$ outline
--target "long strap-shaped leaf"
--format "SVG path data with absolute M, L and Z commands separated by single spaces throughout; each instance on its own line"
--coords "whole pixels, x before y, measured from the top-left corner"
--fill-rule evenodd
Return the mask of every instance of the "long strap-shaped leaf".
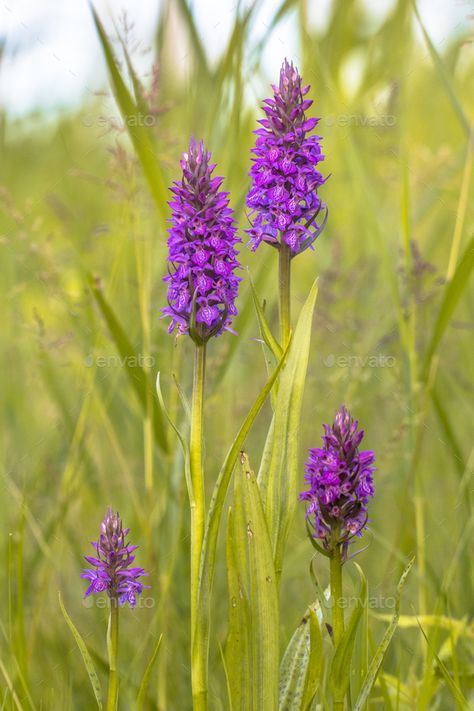
M 82 637 L 66 611 L 62 599 L 60 592 L 59 594 L 59 603 L 61 611 L 67 624 L 75 639 L 83 659 L 90 681 L 99 710 L 102 710 L 103 706 L 102 701 L 102 694 L 100 681 L 95 669 L 93 662 L 86 645 Z
M 161 634 L 156 641 L 150 658 L 141 681 L 139 690 L 137 695 L 136 704 L 136 709 L 143 709 L 145 704 L 146 696 L 154 664 L 158 655 L 163 635 Z
M 256 478 L 250 468 L 247 455 L 242 452 L 240 472 L 235 477 L 232 542 L 234 550 L 231 564 L 235 565 L 234 575 L 241 586 L 237 597 L 231 593 L 230 611 L 239 606 L 246 606 L 247 628 L 245 632 L 248 636 L 245 644 L 234 645 L 230 639 L 226 654 L 228 670 L 239 669 L 239 685 L 245 680 L 249 685 L 244 693 L 231 682 L 230 690 L 236 689 L 239 702 L 232 700 L 233 711 L 276 711 L 278 703 L 278 637 L 279 633 L 277 588 L 272 548 Z
M 334 653 L 331 668 L 329 681 L 335 698 L 343 699 L 349 686 L 350 680 L 351 661 L 358 627 L 362 614 L 368 603 L 367 592 L 367 581 L 360 567 L 355 564 L 361 580 L 360 591 L 355 606 L 352 611 L 347 627 Z M 334 599 L 332 605 L 339 604 Z
M 445 289 L 443 298 L 438 316 L 433 331 L 431 340 L 425 356 L 422 371 L 422 375 L 423 379 L 427 379 L 429 375 L 431 363 L 455 309 L 462 295 L 467 284 L 474 266 L 474 237 L 472 237 L 456 269 L 452 279 L 448 283 Z
M 215 562 L 218 532 L 223 508 L 232 473 L 243 445 L 255 419 L 269 394 L 278 376 L 287 356 L 291 340 L 277 367 L 259 394 L 235 438 L 228 452 L 216 482 L 209 507 L 201 556 L 200 573 L 198 597 L 198 628 L 195 635 L 195 647 L 193 654 L 200 654 L 202 658 L 207 659 L 209 642 L 210 618 L 210 599 L 215 566 Z
M 389 625 L 373 657 L 354 707 L 354 711 L 363 711 L 367 702 L 370 693 L 374 685 L 386 652 L 396 629 L 398 624 L 401 593 L 406 581 L 408 575 L 414 563 L 414 558 L 412 558 L 403 572 L 397 587 L 395 610 Z
M 229 510 L 226 544 L 227 574 L 229 601 L 228 617 L 229 615 L 228 634 L 225 649 L 225 667 L 227 671 L 229 702 L 231 711 L 240 711 L 246 709 L 251 709 L 251 672 L 249 664 L 242 663 L 242 660 L 248 659 L 250 654 L 250 641 L 249 637 L 250 625 L 250 615 L 248 598 L 241 581 L 238 569 L 235 550 L 233 512 Z
M 320 625 L 322 621 L 322 614 L 318 601 L 310 607 L 295 631 L 288 645 L 280 666 L 279 693 L 279 711 L 305 711 L 310 707 L 320 682 L 323 659 L 322 655 L 323 641 Z
M 272 439 L 269 447 L 267 442 L 265 449 L 266 454 L 271 453 L 265 464 L 261 465 L 259 473 L 259 483 L 273 547 L 277 577 L 281 572 L 284 549 L 297 505 L 298 487 L 301 477 L 299 469 L 299 436 L 300 416 L 310 347 L 312 322 L 318 287 L 315 281 L 300 314 L 291 342 L 287 362 L 280 377 L 275 407 Z

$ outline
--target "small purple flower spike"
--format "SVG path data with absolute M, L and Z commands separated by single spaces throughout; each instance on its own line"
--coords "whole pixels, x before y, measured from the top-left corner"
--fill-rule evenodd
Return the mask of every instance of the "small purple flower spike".
M 148 588 L 151 586 L 145 586 L 137 579 L 148 574 L 144 569 L 131 566 L 135 559 L 133 553 L 139 546 L 126 545 L 125 539 L 131 529 L 123 529 L 121 520 L 118 514 L 114 514 L 110 506 L 100 527 L 99 541 L 91 543 L 97 553 L 97 557 L 84 556 L 86 561 L 93 566 L 93 569 L 85 569 L 81 577 L 91 581 L 84 597 L 106 591 L 110 598 L 117 599 L 120 606 L 128 602 L 131 607 L 135 607 L 137 598 L 144 588 Z
M 313 538 L 321 540 L 324 549 L 329 552 L 337 545 L 342 544 L 343 559 L 347 558 L 347 550 L 350 540 L 355 536 L 360 536 L 367 523 L 367 508 L 369 500 L 374 494 L 372 473 L 376 470 L 372 465 L 375 460 L 374 452 L 368 450 L 359 452 L 358 448 L 365 433 L 357 430 L 358 422 L 353 419 L 345 407 L 341 406 L 336 415 L 332 426 L 324 425 L 325 434 L 322 438 L 324 443 L 322 448 L 309 449 L 309 457 L 305 467 L 306 471 L 305 479 L 308 483 L 310 488 L 300 494 L 300 499 L 308 502 L 306 514 Z M 333 538 L 337 531 L 337 541 Z
M 198 143 L 191 138 L 188 151 L 181 160 L 182 180 L 174 182 L 171 188 L 174 197 L 169 203 L 172 209 L 171 226 L 169 230 L 168 249 L 169 274 L 164 279 L 168 284 L 168 306 L 162 310 L 164 314 L 171 317 L 170 332 L 176 327 L 179 334 L 189 334 L 197 344 L 204 344 L 210 337 L 220 335 L 223 330 L 229 330 L 232 319 L 237 313 L 235 305 L 240 278 L 233 272 L 240 267 L 235 246 L 240 241 L 236 234 L 233 211 L 229 206 L 228 192 L 218 190 L 223 183 L 223 177 L 211 177 L 216 164 L 210 164 L 211 153 L 206 150 L 202 141 Z
M 262 106 L 266 118 L 260 120 L 261 127 L 255 131 L 257 138 L 253 152 L 253 164 L 249 174 L 252 179 L 252 187 L 247 196 L 247 205 L 250 209 L 251 228 L 247 230 L 253 252 L 262 241 L 279 248 L 282 241 L 289 246 L 293 257 L 311 246 L 323 228 L 327 214 L 327 209 L 318 196 L 318 188 L 326 181 L 316 167 L 325 158 L 321 151 L 320 136 L 307 134 L 313 130 L 320 119 L 314 118 L 306 119 L 305 112 L 313 102 L 304 98 L 311 86 L 302 86 L 302 79 L 294 65 L 285 60 L 280 73 L 279 87 L 272 85 L 274 97 L 265 99 Z M 316 220 L 321 209 L 325 212 L 325 219 L 318 224 Z

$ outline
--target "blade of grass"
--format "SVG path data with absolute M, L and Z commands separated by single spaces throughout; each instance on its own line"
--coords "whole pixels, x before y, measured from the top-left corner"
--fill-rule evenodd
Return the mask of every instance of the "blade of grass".
M 367 581 L 362 571 L 359 566 L 355 564 L 361 580 L 360 590 L 354 607 L 347 626 L 339 643 L 335 651 L 331 667 L 329 682 L 335 698 L 344 698 L 349 686 L 352 666 L 351 662 L 357 631 L 362 615 L 364 608 L 368 605 L 367 592 Z M 335 600 L 332 604 L 338 604 Z
M 249 274 L 249 279 L 253 301 L 259 324 L 261 335 L 265 343 L 272 354 L 275 362 L 275 364 L 279 361 L 282 355 L 282 348 L 274 337 L 267 320 L 263 308 L 261 304 L 253 281 Z
M 102 693 L 100 681 L 97 674 L 91 657 L 87 649 L 87 647 L 82 637 L 69 616 L 64 606 L 60 591 L 58 594 L 60 608 L 66 622 L 76 642 L 84 662 L 96 701 L 98 707 L 100 711 L 103 709 L 102 701 Z
M 413 557 L 403 572 L 398 584 L 395 602 L 395 610 L 389 625 L 371 661 L 370 665 L 353 709 L 353 711 L 363 711 L 367 703 L 372 689 L 375 683 L 389 645 L 397 627 L 399 618 L 400 604 L 401 594 L 409 573 L 414 563 Z
M 452 456 L 452 459 L 459 476 L 462 477 L 465 468 L 464 463 L 464 458 L 460 446 L 458 442 L 447 411 L 444 406 L 436 387 L 433 387 L 431 394 L 433 405 L 441 428 L 444 436 L 449 444 L 449 450 Z
M 152 671 L 160 649 L 163 635 L 160 635 L 155 644 L 140 685 L 136 701 L 136 710 L 143 709 Z
M 437 654 L 435 650 L 431 646 L 431 644 L 421 624 L 419 623 L 420 630 L 435 660 L 448 687 L 457 703 L 464 709 L 469 709 L 469 705 L 463 693 L 456 685 L 444 663 Z
M 240 665 L 248 667 L 250 674 L 251 708 L 260 711 L 275 711 L 278 701 L 278 636 L 279 632 L 277 587 L 272 548 L 256 478 L 250 467 L 247 455 L 242 452 L 240 458 L 240 472 L 236 475 L 234 493 L 235 504 L 234 513 L 234 538 L 237 568 L 241 583 L 245 589 L 249 607 L 249 654 L 239 660 Z
M 149 129 L 140 118 L 140 112 L 118 69 L 115 55 L 104 28 L 95 9 L 91 7 L 93 18 L 106 61 L 112 85 L 113 92 L 129 135 L 141 165 L 164 228 L 167 215 L 167 209 L 168 191 L 160 168 L 159 157 L 156 153 Z
M 318 288 L 316 279 L 301 311 L 289 348 L 288 359 L 280 377 L 274 415 L 273 442 L 268 468 L 260 466 L 259 481 L 275 557 L 275 566 L 278 578 L 281 574 L 284 549 L 296 508 L 298 495 L 299 473 L 299 424 L 311 339 L 312 321 Z
M 472 271 L 474 267 L 474 237 L 472 237 L 465 250 L 458 264 L 451 281 L 447 285 L 444 292 L 443 298 L 431 337 L 430 343 L 425 355 L 422 370 L 422 380 L 427 381 L 430 374 L 430 370 L 433 359 L 456 307 L 458 304 L 467 285 Z
M 92 276 L 88 275 L 89 285 L 95 300 L 105 320 L 123 362 L 126 367 L 126 371 L 129 381 L 139 400 L 145 415 L 147 414 L 147 392 L 152 387 L 150 378 L 139 362 L 137 355 L 123 328 L 101 290 Z M 165 452 L 169 451 L 163 415 L 155 400 L 153 400 L 153 428 L 155 440 L 160 448 Z
M 323 658 L 322 653 L 323 638 L 321 634 L 319 616 L 322 621 L 322 615 L 319 603 L 317 602 L 310 607 L 293 634 L 286 649 L 280 666 L 279 689 L 279 711 L 305 711 L 310 705 L 319 684 Z
M 195 22 L 192 12 L 187 0 L 176 0 L 182 17 L 184 19 L 191 43 L 191 47 L 193 51 L 196 62 L 192 64 L 196 67 L 198 76 L 206 80 L 210 81 L 210 74 L 206 55 L 204 47 L 201 41 L 200 34 Z
M 241 583 L 237 564 L 233 512 L 229 510 L 226 545 L 227 573 L 229 600 L 228 612 L 229 618 L 228 635 L 225 650 L 226 667 L 228 671 L 228 686 L 231 705 L 232 709 L 251 709 L 251 675 L 249 665 L 241 662 L 249 657 L 250 641 L 249 637 L 250 627 L 250 615 L 247 595 Z

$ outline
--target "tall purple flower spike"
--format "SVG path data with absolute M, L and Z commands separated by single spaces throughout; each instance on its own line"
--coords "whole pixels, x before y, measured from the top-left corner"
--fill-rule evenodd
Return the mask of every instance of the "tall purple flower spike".
M 176 328 L 179 334 L 189 333 L 196 343 L 205 343 L 210 337 L 220 335 L 223 330 L 229 330 L 232 319 L 237 313 L 235 305 L 240 278 L 233 273 L 240 267 L 235 246 L 240 241 L 236 234 L 233 211 L 229 206 L 228 193 L 219 189 L 223 181 L 223 177 L 211 177 L 216 164 L 210 164 L 211 153 L 206 150 L 202 141 L 198 143 L 191 138 L 188 151 L 181 160 L 182 180 L 174 182 L 171 188 L 174 197 L 169 203 L 172 209 L 171 226 L 169 230 L 168 249 L 169 274 L 164 279 L 168 284 L 168 307 L 163 309 L 164 314 L 171 317 L 170 333 Z
M 151 586 L 145 586 L 137 579 L 148 574 L 144 569 L 137 567 L 131 567 L 135 559 L 134 552 L 139 546 L 127 545 L 125 539 L 131 529 L 123 529 L 122 522 L 118 514 L 114 514 L 110 506 L 100 527 L 99 540 L 91 544 L 97 552 L 97 557 L 84 556 L 85 560 L 94 567 L 90 569 L 85 569 L 81 577 L 91 581 L 84 597 L 106 591 L 110 598 L 118 599 L 119 605 L 124 605 L 127 601 L 131 607 L 135 607 L 137 598 L 141 593 L 143 589 Z
M 279 86 L 272 85 L 274 96 L 263 101 L 262 109 L 267 117 L 260 120 L 261 127 L 255 131 L 257 138 L 253 152 L 253 164 L 249 174 L 252 179 L 252 187 L 247 197 L 247 205 L 250 209 L 251 228 L 245 231 L 250 235 L 250 242 L 253 252 L 263 241 L 279 248 L 281 240 L 290 247 L 292 257 L 311 246 L 323 228 L 327 215 L 327 209 L 318 196 L 318 188 L 326 181 L 316 167 L 325 158 L 321 151 L 320 136 L 309 135 L 320 119 L 305 117 L 305 112 L 313 102 L 304 98 L 311 86 L 302 86 L 302 79 L 294 65 L 285 60 L 280 73 Z M 317 218 L 322 209 L 325 218 L 318 223 Z
M 358 422 L 353 419 L 345 407 L 341 406 L 336 415 L 332 426 L 324 425 L 323 448 L 309 449 L 309 457 L 305 467 L 306 471 L 305 479 L 309 485 L 309 490 L 300 493 L 300 499 L 308 503 L 306 514 L 313 538 L 320 540 L 325 550 L 330 551 L 338 544 L 342 544 L 343 559 L 345 559 L 349 542 L 355 536 L 360 536 L 367 523 L 367 510 L 369 499 L 374 495 L 373 478 L 375 456 L 373 451 L 359 451 L 359 446 L 365 433 L 361 430 L 357 430 Z M 334 532 L 337 532 L 338 539 L 334 540 Z

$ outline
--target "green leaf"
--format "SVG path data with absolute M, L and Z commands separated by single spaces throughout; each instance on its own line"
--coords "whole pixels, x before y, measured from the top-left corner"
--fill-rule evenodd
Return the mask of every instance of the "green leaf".
M 235 21 L 226 48 L 212 77 L 212 90 L 210 94 L 211 100 L 206 108 L 206 112 L 208 119 L 205 125 L 205 135 L 214 135 L 218 129 L 217 123 L 222 114 L 220 110 L 226 89 L 226 84 L 232 82 L 232 89 L 237 94 L 242 92 L 239 86 L 242 80 L 241 76 L 242 68 L 242 59 L 249 30 L 252 26 L 251 22 L 263 0 L 254 0 L 241 15 L 238 2 L 236 8 Z M 240 119 L 242 105 L 240 102 L 237 118 Z
M 229 672 L 226 661 L 224 650 L 221 643 L 218 643 L 219 651 L 223 667 L 226 683 L 227 697 L 228 707 L 229 711 L 233 711 L 232 694 L 230 684 Z
M 309 612 L 303 619 L 296 629 L 291 638 L 285 651 L 280 668 L 279 695 L 279 711 L 300 711 L 302 707 L 302 701 L 304 693 L 304 687 L 309 661 L 310 644 L 309 633 Z
M 270 351 L 271 352 L 276 363 L 281 359 L 282 353 L 282 349 L 273 335 L 268 323 L 262 306 L 259 299 L 252 279 L 249 274 L 252 297 L 259 324 L 261 336 Z
M 241 662 L 249 657 L 250 641 L 249 637 L 250 627 L 250 614 L 248 601 L 246 593 L 242 586 L 237 565 L 235 551 L 233 516 L 232 511 L 229 511 L 226 545 L 228 592 L 229 592 L 229 619 L 228 634 L 225 649 L 225 660 L 227 672 L 228 688 L 231 706 L 234 711 L 244 711 L 244 709 L 251 709 L 251 673 L 248 665 Z
M 457 267 L 452 279 L 448 283 L 445 289 L 443 298 L 438 316 L 433 331 L 430 344 L 427 350 L 424 361 L 422 371 L 422 379 L 426 381 L 429 375 L 431 363 L 455 309 L 460 299 L 467 284 L 474 266 L 474 237 L 472 237 Z
M 359 694 L 367 674 L 369 663 L 369 605 L 367 604 L 363 609 L 356 636 L 353 652 L 353 657 L 350 684 L 350 699 L 356 698 Z M 368 711 L 367 707 L 364 707 L 363 711 Z
M 117 61 L 102 24 L 94 8 L 90 7 L 106 61 L 114 94 L 124 122 L 147 181 L 153 198 L 164 225 L 167 215 L 167 209 L 168 191 L 160 168 L 159 159 L 154 147 L 149 128 L 143 122 L 140 112 L 117 67 Z
M 200 38 L 200 34 L 195 22 L 192 10 L 189 6 L 187 0 L 177 0 L 177 5 L 186 24 L 195 61 L 191 64 L 198 68 L 198 75 L 201 79 L 210 80 L 210 75 L 205 50 Z
M 278 376 L 288 353 L 289 343 L 277 367 L 258 396 L 236 436 L 228 452 L 215 484 L 209 508 L 201 556 L 198 598 L 198 624 L 195 637 L 195 646 L 200 648 L 200 654 L 207 656 L 208 652 L 210 620 L 210 598 L 214 573 L 218 532 L 223 508 L 232 473 L 238 457 L 253 423 L 271 390 Z M 193 649 L 193 654 L 198 652 Z
M 91 290 L 97 304 L 105 320 L 124 365 L 131 385 L 137 396 L 145 414 L 147 414 L 148 402 L 147 393 L 152 387 L 151 381 L 146 371 L 138 364 L 139 360 L 136 352 L 112 309 L 101 290 L 97 285 L 93 277 L 89 274 L 88 279 Z M 164 452 L 168 452 L 168 445 L 164 423 L 163 413 L 153 397 L 152 402 L 152 413 L 155 441 Z
M 190 467 L 190 449 L 188 440 L 172 420 L 165 406 L 160 383 L 160 373 L 158 371 L 156 381 L 156 390 L 159 403 L 162 411 L 177 436 L 181 446 L 184 458 L 184 465 L 186 483 L 190 502 L 194 499 Z
M 145 699 L 150 679 L 154 664 L 158 655 L 163 635 L 161 634 L 157 640 L 154 646 L 152 654 L 148 663 L 140 685 L 139 690 L 137 695 L 136 704 L 137 709 L 143 709 L 144 707 Z
M 439 669 L 456 702 L 460 705 L 462 709 L 469 709 L 470 707 L 464 695 L 454 681 L 445 664 L 437 654 L 435 650 L 431 645 L 429 640 L 421 624 L 419 622 L 419 627 L 432 655 L 436 661 Z
M 330 584 L 324 589 L 320 582 L 313 565 L 316 556 L 314 556 L 310 564 L 310 576 L 316 589 L 317 601 L 319 604 L 319 608 L 322 619 L 320 620 L 327 626 L 332 624 L 330 606 L 327 601 L 330 601 L 331 595 Z
M 431 390 L 431 397 L 437 417 L 443 433 L 443 437 L 447 440 L 449 446 L 446 450 L 451 454 L 453 463 L 458 473 L 459 477 L 462 477 L 464 470 L 464 459 L 463 454 L 455 433 L 455 429 L 451 425 L 450 418 L 436 387 Z
M 323 663 L 323 638 L 317 613 L 311 607 L 309 611 L 310 618 L 309 622 L 310 628 L 310 653 L 307 676 L 306 674 L 303 700 L 302 711 L 308 711 L 310 708 L 319 685 Z
M 248 648 L 242 648 L 240 658 L 233 661 L 246 670 L 250 684 L 248 694 L 250 705 L 240 708 L 250 711 L 276 711 L 278 700 L 278 640 L 279 632 L 277 587 L 272 548 L 256 478 L 250 468 L 247 455 L 242 452 L 240 459 L 240 472 L 235 478 L 234 496 L 235 502 L 233 521 L 233 542 L 238 579 L 244 596 L 248 602 Z M 231 609 L 234 600 L 231 596 Z
M 358 627 L 362 614 L 368 603 L 367 596 L 367 581 L 362 571 L 359 566 L 355 564 L 361 580 L 361 584 L 358 599 L 352 612 L 347 626 L 334 654 L 331 667 L 330 676 L 330 683 L 333 693 L 336 698 L 343 698 L 345 695 L 349 686 L 351 675 L 351 661 Z
M 124 55 L 129 75 L 132 83 L 136 108 L 143 116 L 148 113 L 148 107 L 144 99 L 145 90 L 133 66 L 125 41 L 120 37 L 122 50 Z
M 76 641 L 84 662 L 98 707 L 101 711 L 103 707 L 102 702 L 102 694 L 100 682 L 91 657 L 87 649 L 86 645 L 79 632 L 72 621 L 67 612 L 62 601 L 61 592 L 58 593 L 60 607 L 65 620 Z
M 414 558 L 412 558 L 403 572 L 398 584 L 397 589 L 394 614 L 376 651 L 372 659 L 354 707 L 353 711 L 362 711 L 367 702 L 372 689 L 374 685 L 387 650 L 398 624 L 400 609 L 400 600 L 402 591 L 409 573 L 414 563 Z
M 310 607 L 292 636 L 283 657 L 280 667 L 279 700 L 279 711 L 306 711 L 310 706 L 319 685 L 323 659 L 322 654 L 322 646 L 323 642 L 319 623 L 323 619 L 318 601 Z
M 254 309 L 251 289 L 245 287 L 242 283 L 239 293 L 240 304 L 239 313 L 235 323 L 239 336 L 231 339 L 227 349 L 226 356 L 221 365 L 218 369 L 213 380 L 213 392 L 217 391 L 221 386 L 222 381 L 226 375 L 232 368 L 235 356 L 242 341 L 249 331 L 254 328 Z M 257 287 L 262 289 L 268 280 L 271 274 L 271 270 L 263 268 L 266 265 L 261 265 L 258 270 L 253 279 L 254 283 Z
M 260 465 L 259 482 L 273 548 L 277 577 L 281 574 L 283 554 L 297 504 L 300 479 L 299 454 L 299 439 L 300 417 L 311 340 L 312 320 L 318 289 L 316 280 L 301 311 L 290 345 L 287 361 L 279 380 L 278 391 L 275 406 L 272 441 L 265 444 L 265 454 L 270 456 Z

